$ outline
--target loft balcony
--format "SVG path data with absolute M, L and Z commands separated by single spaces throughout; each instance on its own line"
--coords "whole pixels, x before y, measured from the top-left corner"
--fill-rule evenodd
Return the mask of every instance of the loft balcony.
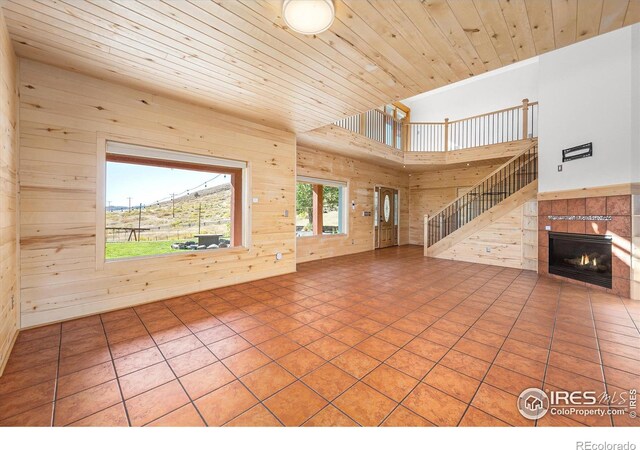
M 413 169 L 422 166 L 438 166 L 470 163 L 476 161 L 500 160 L 512 157 L 537 138 L 538 118 L 538 102 L 530 102 L 526 98 L 520 105 L 471 117 L 453 120 L 445 119 L 441 122 L 413 122 L 401 120 L 381 109 L 377 109 L 339 120 L 334 123 L 300 135 L 298 141 L 300 145 L 310 147 L 393 166 L 402 165 Z

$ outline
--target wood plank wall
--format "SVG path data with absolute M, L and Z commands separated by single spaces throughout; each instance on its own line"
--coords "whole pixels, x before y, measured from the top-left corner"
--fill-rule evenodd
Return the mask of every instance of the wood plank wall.
M 537 272 L 538 268 L 538 208 L 537 199 L 533 199 L 523 205 L 522 239 L 522 268 L 526 270 L 532 270 Z
M 297 261 L 302 262 L 372 250 L 374 246 L 373 223 L 373 193 L 375 185 L 395 188 L 399 189 L 400 211 L 400 223 L 399 244 L 403 245 L 409 243 L 409 203 L 408 176 L 402 171 L 309 148 L 298 147 L 297 175 L 348 182 L 349 197 L 348 201 L 349 213 L 348 223 L 349 231 L 347 235 L 333 236 L 310 236 L 297 239 Z M 353 200 L 356 204 L 355 212 L 350 206 Z M 363 216 L 364 211 L 371 211 L 371 216 Z
M 22 327 L 28 327 L 120 308 L 170 297 L 295 271 L 295 240 L 293 216 L 284 217 L 284 210 L 295 211 L 295 138 L 293 134 L 220 114 L 206 108 L 183 103 L 28 60 L 20 60 L 20 117 L 21 261 Z M 194 255 L 178 254 L 158 258 L 105 263 L 101 269 L 96 260 L 96 248 L 103 245 L 96 236 L 96 213 L 102 202 L 98 200 L 97 180 L 100 139 L 106 137 L 170 149 L 247 161 L 250 169 L 250 197 L 259 199 L 257 203 L 250 203 L 251 241 L 249 249 L 202 253 Z M 275 252 L 283 252 L 282 261 L 275 260 Z
M 18 325 L 19 298 L 18 285 L 19 272 L 17 236 L 18 230 L 17 222 L 18 190 L 17 177 L 18 155 L 18 145 L 17 118 L 18 108 L 17 62 L 1 10 L 0 11 L 0 201 L 0 375 L 1 375 L 17 333 Z
M 537 233 L 530 229 L 534 220 L 537 221 L 537 200 L 534 198 L 519 205 L 491 224 L 473 234 L 437 256 L 439 258 L 522 269 L 537 270 Z M 536 255 L 531 254 L 532 249 L 536 249 Z
M 424 215 L 434 213 L 456 198 L 458 189 L 472 186 L 499 167 L 502 163 L 496 164 L 479 164 L 467 167 L 411 173 L 409 178 L 410 216 L 409 243 L 422 246 L 424 242 Z

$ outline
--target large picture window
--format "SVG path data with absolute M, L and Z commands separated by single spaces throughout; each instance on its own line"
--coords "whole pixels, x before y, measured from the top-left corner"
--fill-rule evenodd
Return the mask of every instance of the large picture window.
M 346 234 L 347 227 L 346 223 L 347 215 L 346 211 L 347 191 L 347 183 L 304 177 L 298 177 L 296 193 L 296 233 L 298 237 L 318 235 L 327 235 Z
M 109 260 L 192 251 L 204 251 L 242 246 L 242 163 L 200 156 L 114 143 L 107 145 L 105 181 L 105 259 Z

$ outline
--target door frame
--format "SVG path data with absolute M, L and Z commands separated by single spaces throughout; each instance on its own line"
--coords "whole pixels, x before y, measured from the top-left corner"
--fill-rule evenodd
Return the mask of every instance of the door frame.
M 401 198 L 401 191 L 400 187 L 392 185 L 388 185 L 374 184 L 373 188 L 372 197 L 372 217 L 376 210 L 374 202 L 375 196 L 375 191 L 384 188 L 393 190 L 398 194 L 398 199 L 397 210 L 398 214 L 397 233 L 398 237 L 397 242 L 394 246 L 400 246 L 400 238 L 401 216 L 400 212 Z M 375 217 L 372 224 L 372 238 L 373 246 L 374 250 L 379 248 L 379 234 L 376 233 Z M 378 197 L 378 204 L 380 200 Z

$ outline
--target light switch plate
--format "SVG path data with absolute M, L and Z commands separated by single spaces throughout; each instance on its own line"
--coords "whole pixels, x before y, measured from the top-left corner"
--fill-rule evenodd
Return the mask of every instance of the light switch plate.
M 550 225 L 546 225 L 545 228 L 545 230 L 549 231 L 551 230 L 551 226 Z
M 252 200 L 253 203 L 258 203 L 259 199 L 256 197 L 255 196 Z

